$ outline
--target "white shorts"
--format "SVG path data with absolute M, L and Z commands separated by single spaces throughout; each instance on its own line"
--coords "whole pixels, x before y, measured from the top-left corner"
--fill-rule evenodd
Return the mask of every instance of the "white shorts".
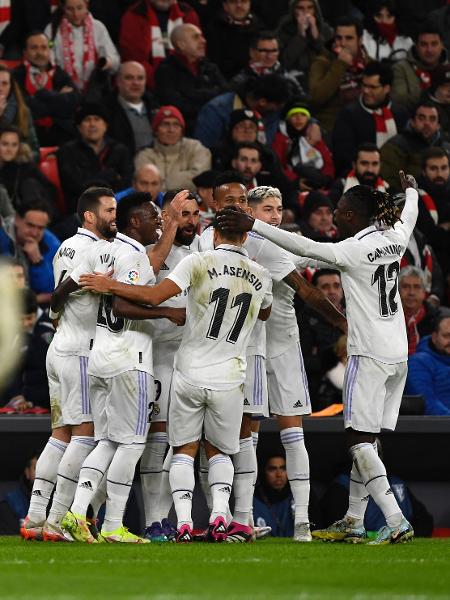
M 86 422 L 92 422 L 91 410 L 89 396 L 89 382 L 87 372 L 88 358 L 81 356 L 60 356 L 55 353 L 51 345 L 47 351 L 46 364 L 49 387 L 52 429 L 68 425 L 79 425 Z
M 266 364 L 268 384 L 269 408 L 271 414 L 283 416 L 296 416 L 307 415 L 311 413 L 311 405 L 309 393 L 308 384 L 303 358 L 299 341 L 296 341 L 282 354 L 273 358 L 267 359 Z
M 243 402 L 244 396 L 243 385 L 231 390 L 211 390 L 190 385 L 180 376 L 179 372 L 175 371 L 172 381 L 169 410 L 168 429 L 169 444 L 173 447 L 179 447 L 191 442 L 200 440 L 203 430 L 206 439 L 214 446 L 226 454 L 236 454 L 239 450 L 239 440 L 243 409 Z
M 383 363 L 368 357 L 351 355 L 348 359 L 345 376 L 343 394 L 345 428 L 351 428 L 359 432 L 378 433 L 382 429 L 395 430 L 407 375 L 407 362 L 392 364 Z
M 168 411 L 170 392 L 170 388 L 172 379 L 174 358 L 175 354 L 179 347 L 179 341 L 158 344 L 154 344 L 153 350 L 155 386 L 156 386 L 155 404 L 152 422 L 166 422 L 168 417 Z
M 268 394 L 266 368 L 266 362 L 264 357 L 259 355 L 246 356 L 247 365 L 246 374 L 246 378 L 244 386 L 244 414 L 252 414 L 257 416 L 269 417 L 268 404 Z
M 146 372 L 135 370 L 130 370 L 111 378 L 101 378 L 91 375 L 89 377 L 90 381 L 91 403 L 95 437 L 96 441 L 104 439 L 123 444 L 140 443 L 145 443 L 154 406 L 154 378 Z

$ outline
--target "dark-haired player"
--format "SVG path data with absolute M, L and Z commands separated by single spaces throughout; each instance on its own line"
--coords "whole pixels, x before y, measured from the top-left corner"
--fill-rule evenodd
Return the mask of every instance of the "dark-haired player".
M 70 506 L 76 488 L 79 470 L 85 459 L 95 445 L 89 397 L 87 366 L 91 344 L 94 337 L 98 308 L 98 296 L 77 291 L 69 297 L 61 314 L 53 313 L 53 318 L 59 319 L 59 324 L 47 354 L 47 369 L 51 402 L 52 424 L 52 433 L 36 465 L 36 477 L 33 487 L 28 515 L 21 530 L 24 539 L 43 539 L 53 541 L 63 541 L 67 539 L 59 524 Z M 76 234 L 62 243 L 53 260 L 54 278 L 57 285 L 69 277 L 82 260 L 87 250 L 97 241 L 113 238 L 116 234 L 116 202 L 113 191 L 108 188 L 93 187 L 86 190 L 78 200 L 77 212 L 82 224 Z M 46 511 L 56 481 L 57 485 L 47 522 Z
M 335 265 L 342 273 L 342 285 L 345 293 L 349 326 L 348 341 L 348 360 L 344 385 L 344 414 L 347 446 L 353 459 L 350 488 L 349 508 L 344 518 L 326 529 L 315 532 L 315 537 L 336 540 L 359 541 L 365 537 L 364 520 L 367 492 L 372 496 L 384 514 L 387 525 L 381 529 L 372 544 L 399 543 L 413 538 L 413 529 L 403 515 L 389 486 L 385 468 L 374 446 L 376 434 L 382 429 L 395 429 L 407 372 L 408 347 L 403 313 L 397 283 L 401 260 L 416 222 L 418 211 L 418 196 L 414 179 L 400 171 L 401 184 L 406 193 L 406 203 L 401 215 L 401 220 L 397 221 L 395 202 L 389 195 L 365 186 L 354 186 L 342 196 L 335 211 L 335 220 L 343 241 L 336 244 L 320 243 L 275 228 L 244 213 L 229 212 L 221 217 L 221 226 L 255 231 L 293 253 Z M 378 229 L 375 223 L 385 226 L 384 230 Z

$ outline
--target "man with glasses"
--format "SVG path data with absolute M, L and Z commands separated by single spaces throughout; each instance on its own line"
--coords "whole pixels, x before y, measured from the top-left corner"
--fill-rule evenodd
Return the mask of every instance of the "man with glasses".
M 369 142 L 375 144 L 379 148 L 405 127 L 408 119 L 408 113 L 403 107 L 390 101 L 390 93 L 393 75 L 391 67 L 385 63 L 371 62 L 364 69 L 362 80 L 361 93 L 357 100 L 345 106 L 338 115 L 333 134 L 333 152 L 337 174 L 343 176 L 348 172 L 356 158 L 357 149 L 360 144 Z

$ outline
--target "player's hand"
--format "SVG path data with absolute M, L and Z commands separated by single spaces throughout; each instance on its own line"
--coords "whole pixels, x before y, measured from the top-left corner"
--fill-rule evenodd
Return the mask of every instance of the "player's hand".
M 255 220 L 245 211 L 238 207 L 230 207 L 222 210 L 217 213 L 216 218 L 220 229 L 224 231 L 229 230 L 243 232 L 251 231 Z
M 183 210 L 187 203 L 189 194 L 190 194 L 189 190 L 183 190 L 178 192 L 173 199 L 167 208 L 167 213 L 169 217 L 178 223 L 180 223 L 181 217 Z
M 95 273 L 93 274 L 85 274 L 81 276 L 79 280 L 79 284 L 83 289 L 94 292 L 106 294 L 111 292 L 111 287 L 113 282 L 109 274 L 104 275 L 104 274 Z
M 176 324 L 177 326 L 181 326 L 185 324 L 186 318 L 186 308 L 174 308 L 168 307 L 166 310 L 166 318 L 170 320 L 171 322 Z
M 412 188 L 416 190 L 418 190 L 418 186 L 416 181 L 414 177 L 413 176 L 409 174 L 404 174 L 406 173 L 402 170 L 399 171 L 399 176 L 403 192 L 404 190 L 405 192 L 407 188 Z

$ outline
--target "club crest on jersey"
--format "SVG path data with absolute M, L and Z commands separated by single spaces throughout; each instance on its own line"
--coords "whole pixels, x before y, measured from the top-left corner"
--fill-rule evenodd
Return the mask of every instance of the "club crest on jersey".
M 127 277 L 129 283 L 134 284 L 139 280 L 139 272 L 136 270 L 130 270 Z

